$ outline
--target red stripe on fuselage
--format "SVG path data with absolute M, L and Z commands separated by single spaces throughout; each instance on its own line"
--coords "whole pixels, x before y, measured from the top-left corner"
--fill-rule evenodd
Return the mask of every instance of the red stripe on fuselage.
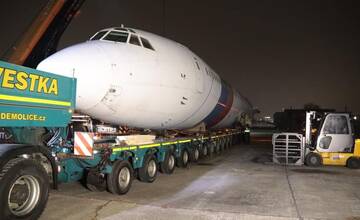
M 211 122 L 207 124 L 207 127 L 212 127 L 214 126 L 224 119 L 231 109 L 232 107 L 234 97 L 232 88 L 229 87 L 228 93 L 229 91 L 230 95 L 229 93 L 228 96 L 226 100 L 226 103 L 218 102 L 217 105 L 221 106 L 223 109 L 220 114 L 219 114 L 211 120 Z

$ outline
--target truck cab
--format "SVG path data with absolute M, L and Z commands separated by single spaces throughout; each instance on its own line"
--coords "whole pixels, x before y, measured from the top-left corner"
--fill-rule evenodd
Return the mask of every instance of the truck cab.
M 0 61 L 0 196 L 0 219 L 36 219 L 41 213 L 45 207 L 49 192 L 50 182 L 56 189 L 58 180 L 58 162 L 55 156 L 53 147 L 59 146 L 60 137 L 65 135 L 67 126 L 75 107 L 76 79 L 45 72 L 5 62 Z

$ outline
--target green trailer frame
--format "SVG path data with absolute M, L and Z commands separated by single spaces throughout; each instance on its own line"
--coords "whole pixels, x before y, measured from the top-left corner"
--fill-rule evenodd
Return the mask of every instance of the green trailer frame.
M 219 153 L 229 148 L 233 143 L 235 139 L 233 137 L 241 133 L 238 132 L 230 132 L 227 134 L 209 136 L 202 136 L 194 138 L 185 138 L 164 140 L 164 141 L 141 145 L 121 146 L 113 145 L 103 148 L 95 149 L 93 157 L 79 157 L 74 155 L 61 160 L 59 165 L 61 170 L 59 173 L 58 178 L 60 182 L 71 182 L 80 180 L 84 178 L 84 170 L 96 168 L 99 173 L 108 174 L 112 172 L 112 164 L 117 161 L 129 161 L 134 170 L 138 169 L 144 166 L 144 159 L 147 154 L 151 154 L 155 156 L 157 163 L 162 163 L 165 159 L 166 153 L 170 150 L 174 155 L 177 160 L 179 160 L 184 150 L 187 150 L 190 156 L 190 161 L 195 162 L 193 156 L 196 148 L 200 152 L 201 156 L 205 156 L 212 157 L 214 154 Z M 103 166 L 99 167 L 107 150 L 109 153 L 107 164 Z M 207 155 L 203 154 L 205 147 L 206 149 Z
M 76 83 L 76 79 L 62 76 L 1 61 L 0 62 L 0 127 L 66 127 L 69 123 L 75 107 Z

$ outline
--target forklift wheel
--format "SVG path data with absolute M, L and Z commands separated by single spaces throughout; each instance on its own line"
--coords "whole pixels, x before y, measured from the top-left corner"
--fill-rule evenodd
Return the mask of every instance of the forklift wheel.
M 320 155 L 316 153 L 312 152 L 311 152 L 307 154 L 305 158 L 305 164 L 308 166 L 313 167 L 317 167 L 321 165 L 322 163 L 322 159 Z
M 347 167 L 353 169 L 359 169 L 360 167 L 360 159 L 359 159 L 355 157 L 350 157 L 347 161 Z

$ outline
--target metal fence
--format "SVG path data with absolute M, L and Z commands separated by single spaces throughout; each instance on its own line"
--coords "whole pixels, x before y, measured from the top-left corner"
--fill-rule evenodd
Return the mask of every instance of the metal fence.
M 274 134 L 272 139 L 273 149 L 273 162 L 277 164 L 296 165 L 303 165 L 304 161 L 304 140 L 303 135 L 296 133 L 278 133 Z

